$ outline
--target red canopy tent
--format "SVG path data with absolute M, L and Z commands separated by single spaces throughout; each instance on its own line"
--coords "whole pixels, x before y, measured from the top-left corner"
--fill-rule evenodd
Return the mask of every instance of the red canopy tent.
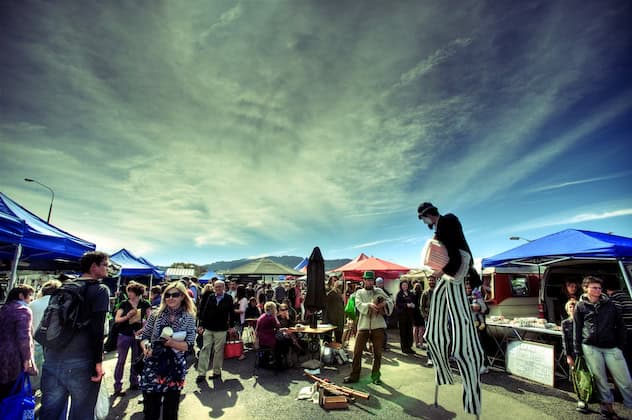
M 362 253 L 355 258 L 349 262 L 342 266 L 331 271 L 339 272 L 344 271 L 348 269 L 352 269 L 357 263 L 363 260 L 365 260 L 369 258 L 366 254 Z
M 367 257 L 363 254 L 361 254 L 356 259 L 345 265 L 333 271 L 342 272 L 344 275 L 345 280 L 354 280 L 359 281 L 365 271 L 373 271 L 376 277 L 382 277 L 384 280 L 395 279 L 399 278 L 401 274 L 406 274 L 410 269 L 407 267 L 374 257 Z M 360 259 L 361 255 L 365 257 Z

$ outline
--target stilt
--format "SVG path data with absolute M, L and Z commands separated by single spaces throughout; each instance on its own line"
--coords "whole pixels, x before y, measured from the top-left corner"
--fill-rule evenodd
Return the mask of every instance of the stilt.
M 437 384 L 435 384 L 434 402 L 434 406 L 437 407 L 438 407 L 438 393 L 439 385 Z

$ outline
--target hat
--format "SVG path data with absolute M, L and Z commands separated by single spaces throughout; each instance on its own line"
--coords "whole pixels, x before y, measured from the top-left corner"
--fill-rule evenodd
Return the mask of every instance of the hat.
M 436 212 L 437 208 L 432 203 L 428 202 L 424 202 L 418 206 L 418 216 L 421 220 L 421 217 L 425 216 L 428 211 L 435 210 Z
M 384 281 L 385 280 L 381 277 L 377 277 L 376 279 L 376 283 L 383 283 Z
M 363 274 L 362 278 L 365 279 L 375 279 L 375 275 L 373 271 L 365 271 Z

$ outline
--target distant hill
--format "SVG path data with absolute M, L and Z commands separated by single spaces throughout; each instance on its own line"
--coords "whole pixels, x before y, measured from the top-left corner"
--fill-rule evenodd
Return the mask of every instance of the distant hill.
M 207 270 L 211 270 L 217 272 L 227 271 L 245 264 L 251 259 L 238 259 L 240 260 L 224 261 L 220 261 L 201 266 Z M 291 256 L 267 256 L 266 258 L 286 266 L 292 268 L 299 264 L 303 259 L 303 257 Z M 352 259 L 334 259 L 330 260 L 325 260 L 325 271 L 332 270 L 349 262 Z

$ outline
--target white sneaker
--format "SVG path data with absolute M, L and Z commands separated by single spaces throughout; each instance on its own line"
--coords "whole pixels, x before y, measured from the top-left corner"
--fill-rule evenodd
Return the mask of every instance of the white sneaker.
M 426 363 L 426 366 L 433 366 L 433 361 L 429 359 Z
M 479 373 L 481 374 L 485 374 L 489 373 L 489 371 L 488 367 L 484 366 L 483 365 L 480 369 Z

